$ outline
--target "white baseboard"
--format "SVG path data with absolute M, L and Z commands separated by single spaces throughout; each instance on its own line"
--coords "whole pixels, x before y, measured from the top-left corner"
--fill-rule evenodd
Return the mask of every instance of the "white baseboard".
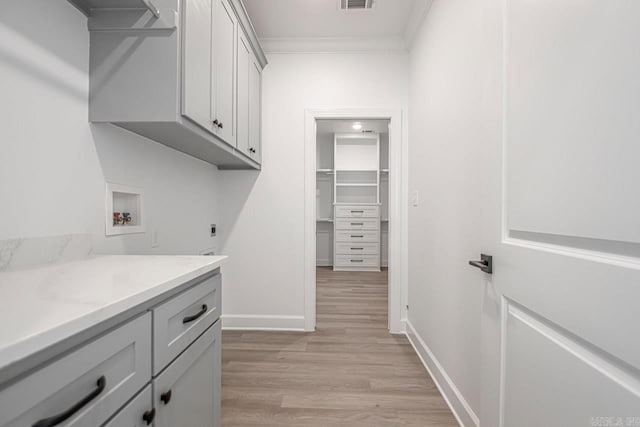
M 233 315 L 225 314 L 221 316 L 222 322 L 222 329 L 231 330 L 254 330 L 277 331 L 297 331 L 304 332 L 305 324 L 304 316 L 286 316 L 264 315 Z
M 414 328 L 410 321 L 406 320 L 406 334 L 414 349 L 434 381 L 436 385 L 458 422 L 463 427 L 479 427 L 479 419 L 456 386 L 432 352 Z

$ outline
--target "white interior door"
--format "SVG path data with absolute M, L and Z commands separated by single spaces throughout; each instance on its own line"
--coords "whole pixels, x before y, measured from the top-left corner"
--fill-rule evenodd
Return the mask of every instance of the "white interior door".
M 504 81 L 502 177 L 503 201 L 497 200 L 493 217 L 503 219 L 493 229 L 493 244 L 486 245 L 494 257 L 494 275 L 485 275 L 485 294 L 483 306 L 483 405 L 480 424 L 489 427 L 640 426 L 640 190 L 640 0 L 504 0 Z

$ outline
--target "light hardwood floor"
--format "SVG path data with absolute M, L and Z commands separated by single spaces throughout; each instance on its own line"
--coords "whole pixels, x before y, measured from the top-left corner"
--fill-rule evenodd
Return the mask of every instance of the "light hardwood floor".
M 458 425 L 436 387 L 414 352 L 406 337 L 389 334 L 387 328 L 387 272 L 334 272 L 328 268 L 317 268 L 317 327 L 314 333 L 224 331 L 223 336 L 223 396 L 222 407 L 223 427 L 276 426 L 315 426 L 319 427 L 342 426 L 454 426 Z

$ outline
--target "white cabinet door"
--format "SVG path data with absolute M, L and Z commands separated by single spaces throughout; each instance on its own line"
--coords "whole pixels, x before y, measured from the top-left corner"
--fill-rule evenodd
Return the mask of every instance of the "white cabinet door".
M 155 416 L 155 411 L 153 407 L 151 385 L 149 385 L 141 392 L 115 416 L 112 420 L 107 423 L 104 427 L 147 427 L 153 423 Z
M 250 126 L 249 139 L 249 147 L 251 154 L 251 156 L 256 162 L 261 163 L 261 86 L 262 70 L 260 65 L 252 54 L 252 62 L 250 65 L 249 98 L 250 111 L 249 112 L 249 122 Z
M 482 425 L 506 427 L 640 425 L 640 343 L 638 339 L 640 288 L 640 200 L 638 196 L 640 145 L 637 138 L 640 133 L 640 57 L 637 53 L 640 30 L 640 1 L 556 1 L 511 0 L 500 4 L 505 9 L 496 15 L 504 18 L 504 32 L 498 22 L 493 46 L 504 46 L 504 107 L 484 122 L 504 121 L 496 133 L 502 136 L 502 146 L 479 138 L 485 144 L 482 166 L 490 179 L 479 183 L 482 198 L 492 203 L 486 227 L 494 232 L 483 245 L 494 257 L 494 275 L 477 274 L 478 286 L 484 286 L 483 318 Z M 499 93 L 499 88 L 485 87 L 483 93 Z M 544 32 L 538 24 L 544 20 Z
M 183 55 L 182 66 L 183 70 L 182 87 L 182 114 L 201 126 L 211 131 L 213 128 L 211 106 L 211 97 L 212 91 L 211 72 L 212 0 L 189 0 L 182 2 L 183 12 Z
M 237 140 L 237 148 L 246 155 L 250 155 L 249 147 L 250 129 L 250 107 L 249 100 L 250 66 L 252 66 L 252 54 L 250 46 L 243 34 L 239 31 L 238 41 L 237 82 L 237 109 L 238 113 Z
M 229 144 L 235 146 L 235 62 L 237 19 L 233 10 L 227 0 L 215 0 L 215 7 L 213 29 L 213 57 L 214 69 L 212 74 L 213 84 L 213 121 L 215 125 L 214 130 L 219 137 Z
M 221 322 L 217 321 L 162 373 L 159 377 L 154 380 L 154 404 L 156 408 L 156 416 L 155 427 L 220 427 L 221 379 Z

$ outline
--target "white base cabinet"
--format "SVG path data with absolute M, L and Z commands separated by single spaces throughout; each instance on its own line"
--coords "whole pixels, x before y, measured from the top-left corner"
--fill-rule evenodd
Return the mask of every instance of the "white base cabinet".
M 155 427 L 174 427 L 178 426 L 201 427 L 220 427 L 220 408 L 221 378 L 219 374 L 221 367 L 221 326 L 219 321 L 211 327 L 161 374 L 154 381 L 154 402 L 157 409 Z
M 127 320 L 101 336 L 91 338 L 70 353 L 61 355 L 51 355 L 51 361 L 31 372 L 25 372 L 17 376 L 18 381 L 9 385 L 0 384 L 0 427 L 98 427 L 140 427 L 152 425 L 159 427 L 219 427 L 221 396 L 221 342 L 220 297 L 221 277 L 219 273 L 197 279 L 179 293 L 129 315 Z

